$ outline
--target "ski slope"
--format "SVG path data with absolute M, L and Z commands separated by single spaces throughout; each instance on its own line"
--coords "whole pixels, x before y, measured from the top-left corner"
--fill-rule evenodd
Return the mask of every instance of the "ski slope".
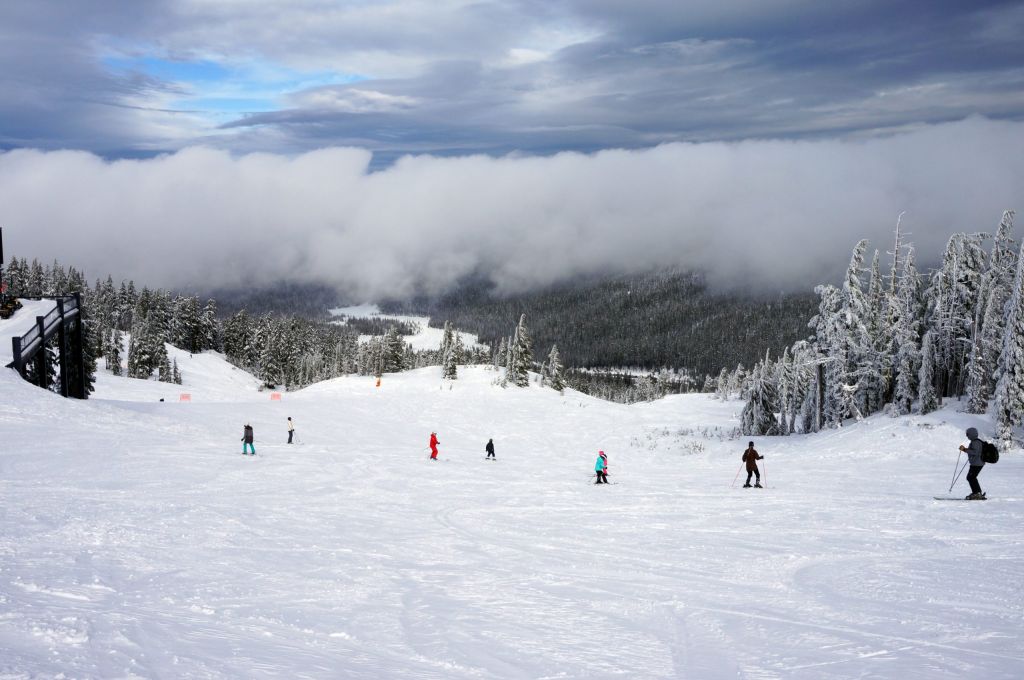
M 273 401 L 213 353 L 178 359 L 186 385 L 176 387 L 100 374 L 94 399 L 64 400 L 0 372 L 0 678 L 966 678 L 1019 678 L 1024 672 L 1024 467 L 1019 452 L 1009 452 L 980 476 L 989 502 L 935 502 L 948 487 L 965 426 L 991 431 L 988 421 L 947 408 L 925 417 L 879 418 L 821 435 L 757 440 L 766 465 L 767 490 L 730 488 L 746 441 L 730 439 L 741 404 L 686 394 L 631 407 L 536 387 L 501 389 L 488 367 L 461 368 L 458 381 L 447 385 L 434 367 L 386 377 L 378 389 L 371 378 L 338 378 Z M 609 453 L 612 486 L 594 486 L 591 475 L 598 448 Z M 258 457 L 240 456 L 243 423 L 254 425 Z M 442 460 L 430 463 L 426 446 L 430 431 L 438 431 Z M 295 420 L 300 445 L 285 445 L 287 415 Z M 498 461 L 484 461 L 483 446 L 493 436 Z M 192 402 L 178 403 L 167 390 L 192 392 Z

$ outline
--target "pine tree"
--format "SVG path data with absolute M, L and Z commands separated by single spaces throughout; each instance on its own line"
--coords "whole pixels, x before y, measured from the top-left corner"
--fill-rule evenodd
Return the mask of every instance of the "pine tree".
M 158 382 L 173 383 L 174 381 L 173 369 L 167 355 L 165 354 L 159 366 L 158 377 Z
M 920 414 L 926 414 L 936 410 L 939 406 L 938 396 L 935 387 L 935 367 L 936 363 L 935 356 L 933 331 L 929 330 L 925 334 L 922 341 L 921 356 L 921 366 L 918 380 L 919 386 Z
M 778 406 L 778 391 L 770 374 L 771 370 L 770 362 L 766 356 L 765 363 L 756 365 L 751 374 L 749 393 L 749 399 L 741 414 L 741 430 L 744 435 L 748 436 L 779 435 L 779 425 L 775 414 Z
M 820 297 L 818 314 L 812 319 L 811 324 L 815 330 L 814 340 L 816 352 L 824 358 L 824 402 L 819 405 L 823 413 L 823 424 L 832 427 L 839 427 L 850 411 L 843 388 L 847 380 L 847 355 L 848 346 L 845 340 L 845 326 L 841 311 L 841 291 L 832 285 L 820 285 L 815 288 Z
M 966 365 L 971 345 L 971 336 L 986 257 L 982 247 L 983 234 L 970 235 L 959 233 L 950 237 L 943 259 L 943 266 L 933 277 L 927 295 L 930 312 L 928 326 L 933 332 L 935 371 L 937 398 L 960 395 L 966 383 Z
M 791 402 L 793 394 L 793 370 L 788 348 L 785 348 L 776 370 L 776 384 L 778 385 L 780 414 L 779 419 L 779 435 L 791 435 L 789 415 L 795 407 Z
M 399 372 L 405 369 L 405 344 L 400 334 L 395 326 L 391 326 L 387 331 L 383 337 L 383 360 L 384 364 L 383 368 L 384 372 Z
M 285 382 L 285 371 L 279 346 L 282 339 L 275 329 L 266 335 L 266 341 L 261 352 L 259 362 L 259 377 L 266 388 L 274 388 Z
M 723 367 L 720 371 L 717 380 L 715 389 L 717 398 L 722 401 L 727 401 L 729 394 L 729 373 L 727 369 Z
M 862 403 L 864 412 L 868 414 L 881 410 L 886 401 L 886 396 L 890 389 L 889 382 L 892 378 L 892 357 L 889 350 L 892 344 L 889 304 L 879 266 L 880 253 L 876 250 L 872 262 L 868 293 L 866 298 L 867 306 L 866 324 L 867 336 L 866 352 L 861 357 L 859 371 L 863 397 Z
M 1017 265 L 1011 296 L 1005 308 L 1003 343 L 998 365 L 998 381 L 995 392 L 994 411 L 998 435 L 1004 447 L 1010 447 L 1012 443 L 1012 428 L 1021 424 L 1024 419 L 1024 246 L 1022 246 Z
M 206 303 L 201 315 L 199 328 L 201 341 L 200 351 L 210 349 L 216 350 L 220 349 L 221 340 L 220 339 L 221 334 L 220 325 L 217 318 L 216 302 L 210 298 Z
M 529 383 L 529 372 L 533 364 L 532 353 L 532 343 L 525 322 L 525 314 L 522 314 L 514 333 L 511 371 L 509 380 L 517 387 L 527 387 Z
M 106 365 L 113 375 L 118 376 L 122 376 L 121 355 L 122 340 L 121 331 L 115 329 L 111 329 L 111 336 L 106 357 Z
M 563 392 L 566 386 L 563 374 L 563 368 L 557 348 L 557 345 L 553 344 L 548 356 L 546 368 L 548 369 L 546 373 L 548 382 L 553 389 L 559 392 Z
M 182 377 L 178 365 L 176 357 L 173 362 L 172 373 L 172 381 L 174 384 L 181 385 L 182 383 Z
M 443 379 L 457 379 L 458 354 L 452 328 L 450 322 L 446 321 L 444 325 L 441 344 L 439 350 L 442 366 L 442 375 Z
M 980 414 L 985 413 L 995 386 L 995 374 L 1003 344 L 1005 307 L 1012 288 L 1016 266 L 1016 257 L 1012 235 L 1014 211 L 1005 211 L 1003 215 L 994 240 L 989 269 L 984 278 L 981 291 L 984 296 L 979 298 L 984 304 L 979 307 L 976 317 L 974 336 L 968 368 L 968 382 L 966 390 L 968 399 L 967 412 Z
M 921 363 L 921 352 L 919 344 L 920 319 L 918 318 L 920 287 L 920 279 L 914 263 L 914 252 L 911 247 L 908 252 L 903 271 L 893 303 L 894 344 L 896 345 L 896 377 L 893 398 L 894 407 L 893 416 L 910 414 L 918 389 L 918 374 Z
M 38 298 L 44 296 L 45 282 L 45 272 L 43 266 L 34 258 L 30 266 L 27 283 L 26 297 Z
M 863 239 L 855 246 L 843 285 L 839 315 L 841 330 L 839 341 L 845 346 L 839 355 L 846 361 L 840 384 L 836 385 L 840 416 L 840 420 L 852 415 L 858 416 L 868 408 L 865 394 L 877 377 L 873 364 L 872 345 L 867 326 L 870 311 L 867 297 L 864 292 L 861 276 L 864 253 L 869 243 Z

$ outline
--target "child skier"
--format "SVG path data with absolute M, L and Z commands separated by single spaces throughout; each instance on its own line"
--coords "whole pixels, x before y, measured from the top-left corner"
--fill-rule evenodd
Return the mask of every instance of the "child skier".
M 246 448 L 248 447 L 251 451 L 251 455 L 255 456 L 254 439 L 253 427 L 247 422 L 244 426 L 242 441 L 243 443 L 243 455 L 246 455 Z
M 295 429 L 291 416 L 287 418 L 288 424 L 288 439 L 287 444 L 293 444 L 293 437 Z
M 756 461 L 764 458 L 754 449 L 754 442 L 748 442 L 748 448 L 743 452 L 742 460 L 746 463 L 747 477 L 743 488 L 751 488 L 750 480 L 752 475 L 756 475 L 756 482 L 753 488 L 763 488 L 760 482 L 760 473 Z
M 489 439 L 489 440 L 485 447 L 485 450 L 487 454 L 486 459 L 491 459 L 496 460 L 495 453 L 495 448 L 493 443 L 493 439 Z
M 431 450 L 430 460 L 437 460 L 439 440 L 438 440 L 435 432 L 432 432 L 430 437 L 429 446 Z
M 594 484 L 608 483 L 607 473 L 608 465 L 607 457 L 604 451 L 600 451 L 595 463 L 595 471 L 597 479 Z
M 978 476 L 985 464 L 982 455 L 983 447 L 983 443 L 978 436 L 978 432 L 976 428 L 971 427 L 966 430 L 966 434 L 970 441 L 967 447 L 960 445 L 959 450 L 967 453 L 970 468 L 966 478 L 971 488 L 971 494 L 967 495 L 965 500 L 985 500 L 985 494 L 981 489 L 980 485 L 977 480 Z

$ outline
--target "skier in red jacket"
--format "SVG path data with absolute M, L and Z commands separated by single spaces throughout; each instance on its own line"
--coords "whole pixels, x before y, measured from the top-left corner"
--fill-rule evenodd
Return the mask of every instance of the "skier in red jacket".
M 436 436 L 436 432 L 432 432 L 431 435 L 429 444 L 431 451 L 430 460 L 437 460 L 438 453 L 438 449 L 437 447 L 440 443 Z

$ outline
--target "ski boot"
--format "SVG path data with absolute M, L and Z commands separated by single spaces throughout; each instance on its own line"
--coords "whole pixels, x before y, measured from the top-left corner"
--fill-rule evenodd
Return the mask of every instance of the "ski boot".
M 755 482 L 754 488 L 763 488 L 761 484 L 758 481 L 756 484 Z
M 743 488 L 750 488 L 753 486 L 749 483 L 745 483 L 743 486 Z

